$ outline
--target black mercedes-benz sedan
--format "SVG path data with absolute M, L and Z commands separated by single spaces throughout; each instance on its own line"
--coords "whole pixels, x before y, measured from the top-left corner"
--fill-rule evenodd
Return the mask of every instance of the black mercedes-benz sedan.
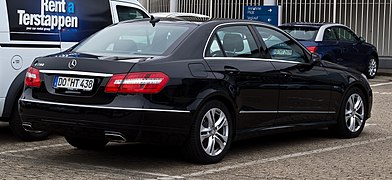
M 326 127 L 343 138 L 351 138 L 359 136 L 371 114 L 372 102 L 372 91 L 365 76 L 357 71 L 325 61 L 320 60 L 286 33 L 273 26 L 253 21 L 233 20 L 213 20 L 201 23 L 173 20 L 146 19 L 119 23 L 104 29 L 65 52 L 35 59 L 26 75 L 24 92 L 20 100 L 20 111 L 24 126 L 27 130 L 42 131 L 53 131 L 64 136 L 69 144 L 81 149 L 92 149 L 103 148 L 109 141 L 175 144 L 181 146 L 185 155 L 194 162 L 206 164 L 219 162 L 227 153 L 233 140 L 297 129 Z

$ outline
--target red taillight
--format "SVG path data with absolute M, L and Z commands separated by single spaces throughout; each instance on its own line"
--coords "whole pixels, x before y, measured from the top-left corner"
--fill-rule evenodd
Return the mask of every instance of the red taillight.
M 40 73 L 38 69 L 31 67 L 29 67 L 26 74 L 25 81 L 25 85 L 29 87 L 40 87 L 41 83 L 40 77 Z
M 165 74 L 161 72 L 135 72 L 137 73 L 120 74 L 114 75 L 109 81 L 105 88 L 105 92 L 110 93 L 128 93 L 135 94 L 133 93 L 150 94 L 154 94 L 160 92 L 169 80 L 169 77 Z
M 308 46 L 307 49 L 312 53 L 316 53 L 317 49 L 317 46 Z

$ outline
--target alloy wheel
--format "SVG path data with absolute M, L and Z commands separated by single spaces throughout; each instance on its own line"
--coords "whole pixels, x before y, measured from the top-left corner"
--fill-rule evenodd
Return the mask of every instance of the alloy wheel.
M 200 131 L 200 141 L 203 149 L 208 155 L 213 156 L 218 156 L 225 148 L 227 144 L 229 136 L 229 129 L 227 117 L 223 111 L 217 108 L 211 108 L 213 109 L 208 110 L 204 116 L 201 122 Z
M 377 69 L 377 63 L 375 59 L 373 58 L 372 57 L 369 61 L 368 73 L 370 77 L 371 77 L 375 76 Z
M 359 94 L 353 93 L 348 99 L 345 108 L 345 120 L 347 128 L 352 132 L 357 132 L 361 127 L 364 121 L 364 112 L 365 114 L 363 100 Z

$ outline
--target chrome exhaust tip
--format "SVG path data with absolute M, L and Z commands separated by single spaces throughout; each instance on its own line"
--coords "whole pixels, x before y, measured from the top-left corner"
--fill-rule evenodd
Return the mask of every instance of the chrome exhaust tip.
M 29 122 L 23 122 L 22 125 L 23 129 L 28 132 L 31 133 L 41 133 L 44 131 L 37 130 L 33 128 L 31 123 Z
M 23 122 L 22 125 L 22 126 L 24 129 L 25 130 L 29 132 L 35 132 L 35 130 L 33 128 L 31 123 L 27 122 Z
M 127 140 L 122 133 L 118 132 L 110 131 L 105 131 L 104 134 L 106 139 L 107 139 L 111 142 L 125 143 Z

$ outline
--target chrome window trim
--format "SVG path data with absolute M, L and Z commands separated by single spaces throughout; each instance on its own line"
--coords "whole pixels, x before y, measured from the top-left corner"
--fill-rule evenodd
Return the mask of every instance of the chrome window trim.
M 75 71 L 59 70 L 38 70 L 42 73 L 47 74 L 56 74 L 73 75 L 79 75 L 86 76 L 103 77 L 112 77 L 113 75 L 114 74 L 102 73 L 89 72 L 79 71 Z
M 121 110 L 136 111 L 145 111 L 162 112 L 181 113 L 190 113 L 190 111 L 180 110 L 175 110 L 161 109 L 157 109 L 139 108 L 127 108 L 119 107 L 101 106 L 88 105 L 76 104 L 62 103 L 52 102 L 37 100 L 20 99 L 20 101 L 24 102 L 35 103 L 51 105 L 67 106 L 74 107 L 90 108 L 105 109 Z
M 334 114 L 337 112 L 333 111 L 240 111 L 240 114 L 264 114 L 275 113 L 292 114 Z
M 211 32 L 205 45 L 203 53 L 203 59 L 207 60 L 210 59 L 212 60 L 217 59 L 221 59 L 240 60 L 258 60 L 274 62 L 290 63 L 295 64 L 301 64 L 301 62 L 290 61 L 282 60 L 270 59 L 256 58 L 230 57 L 206 57 L 206 53 L 208 45 L 213 35 L 214 35 L 215 30 L 223 26 L 230 25 L 246 25 L 262 26 L 273 29 L 279 32 L 280 31 L 281 33 L 285 33 L 283 30 L 277 29 L 273 26 L 268 24 L 264 24 L 255 22 L 231 22 L 229 23 L 225 23 L 217 25 Z M 305 50 L 307 50 L 303 45 L 299 43 Z
M 206 57 L 205 60 L 223 60 L 221 59 L 226 60 L 224 59 L 229 60 L 238 60 L 242 61 L 244 60 L 257 61 L 261 61 L 276 62 L 289 63 L 296 64 L 300 64 L 301 62 L 292 61 L 280 60 L 271 59 L 255 58 L 251 58 L 235 57 Z
M 211 39 L 211 38 L 214 34 L 215 30 L 223 26 L 232 25 L 247 25 L 245 26 L 252 25 L 259 25 L 268 27 L 272 27 L 275 28 L 275 27 L 271 25 L 265 24 L 254 22 L 230 22 L 228 23 L 224 23 L 220 24 L 215 27 L 214 28 L 211 32 L 208 38 L 204 48 L 203 55 L 204 60 L 206 57 L 206 53 L 207 47 Z

